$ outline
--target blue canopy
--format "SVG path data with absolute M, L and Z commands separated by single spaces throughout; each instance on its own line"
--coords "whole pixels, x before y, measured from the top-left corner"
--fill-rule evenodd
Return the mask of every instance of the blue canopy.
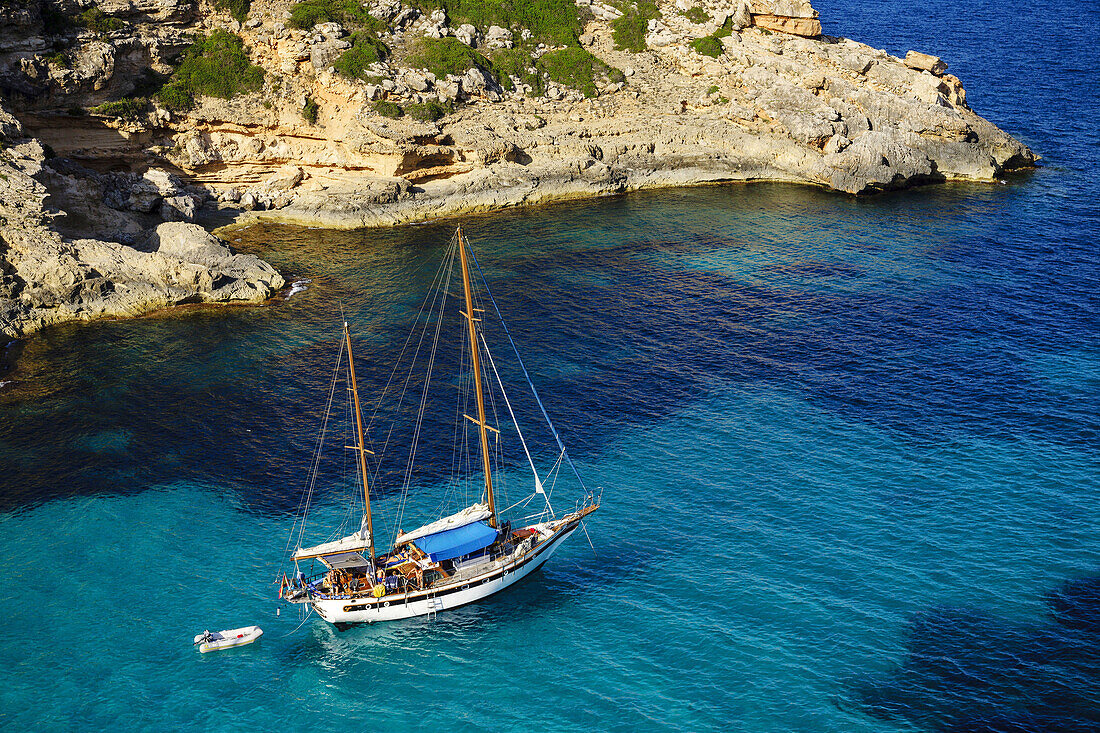
M 484 548 L 493 543 L 498 535 L 497 530 L 482 522 L 476 522 L 464 526 L 425 536 L 413 541 L 414 545 L 436 562 L 456 558 Z

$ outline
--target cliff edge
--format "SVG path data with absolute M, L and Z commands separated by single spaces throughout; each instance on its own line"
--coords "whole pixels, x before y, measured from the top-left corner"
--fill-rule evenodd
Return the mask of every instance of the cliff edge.
M 961 83 L 941 59 L 914 51 L 901 59 L 849 39 L 824 36 L 817 12 L 804 0 L 555 0 L 534 4 L 500 4 L 475 0 L 45 0 L 0 0 L 0 8 L 11 20 L 0 32 L 0 327 L 13 336 L 57 320 L 139 312 L 177 302 L 264 299 L 282 283 L 276 272 L 255 258 L 243 258 L 194 231 L 195 249 L 165 248 L 157 235 L 160 221 L 181 227 L 215 206 L 241 215 L 337 227 L 394 224 L 457 213 L 655 187 L 717 181 L 786 180 L 858 194 L 945 180 L 989 180 L 1035 163 L 1034 153 L 970 109 Z

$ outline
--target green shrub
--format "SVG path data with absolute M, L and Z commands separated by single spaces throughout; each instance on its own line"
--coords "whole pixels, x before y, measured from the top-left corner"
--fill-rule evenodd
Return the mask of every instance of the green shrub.
M 373 106 L 375 111 L 385 117 L 396 119 L 405 113 L 401 106 L 395 103 L 384 100 L 377 100 Z
M 616 49 L 637 53 L 646 49 L 645 39 L 648 31 L 648 20 L 660 18 L 660 13 L 654 0 L 638 0 L 634 3 L 621 3 L 618 8 L 625 14 L 611 22 Z
M 588 51 L 578 47 L 571 47 L 544 54 L 538 61 L 538 66 L 551 80 L 581 90 L 588 98 L 597 95 L 595 83 L 597 75 L 603 75 L 614 81 L 623 80 L 622 72 L 606 65 Z
M 532 87 L 533 94 L 541 94 L 544 86 L 541 75 L 534 68 L 534 63 L 529 53 L 525 50 L 518 48 L 511 49 L 499 49 L 491 54 L 492 71 L 499 81 L 503 88 L 510 91 L 514 89 L 514 85 L 510 77 L 514 76 L 520 79 L 524 83 Z
M 180 111 L 189 109 L 194 106 L 194 96 L 189 87 L 183 82 L 179 80 L 173 80 L 168 83 L 159 90 L 155 96 L 167 109 Z
M 430 12 L 438 7 L 445 10 L 453 27 L 466 22 L 483 29 L 495 25 L 516 30 L 523 28 L 530 30 L 536 40 L 552 45 L 578 45 L 577 37 L 584 30 L 575 3 L 571 0 L 419 0 L 418 5 L 422 11 Z
M 337 22 L 347 27 L 361 28 L 377 33 L 387 29 L 386 24 L 368 13 L 357 0 L 304 0 L 291 7 L 291 17 L 288 22 L 291 27 L 308 30 L 318 23 L 327 22 Z
M 218 28 L 208 36 L 197 35 L 182 62 L 170 80 L 155 96 L 169 109 L 181 110 L 193 107 L 195 96 L 212 96 L 228 99 L 238 94 L 256 91 L 262 86 L 264 74 L 263 69 L 251 64 L 241 38 Z
M 451 36 L 440 39 L 422 38 L 407 59 L 409 65 L 416 68 L 425 68 L 441 80 L 448 74 L 462 75 L 475 65 L 492 74 L 492 64 L 483 56 Z
M 307 97 L 304 105 L 302 111 L 303 118 L 312 125 L 317 123 L 319 112 L 319 106 L 316 101 L 309 97 Z
M 711 20 L 710 16 L 702 7 L 697 5 L 682 13 L 690 21 L 695 24 L 703 24 Z
M 706 94 L 709 95 L 713 94 L 719 91 L 719 87 L 716 85 L 712 85 L 708 87 Z
M 692 41 L 690 45 L 694 50 L 701 54 L 715 58 L 721 56 L 724 51 L 721 41 L 713 35 L 699 38 Z
M 125 24 L 122 20 L 106 13 L 97 6 L 94 6 L 81 13 L 76 17 L 76 24 L 100 34 L 108 33 L 123 28 Z
M 430 101 L 423 104 L 411 104 L 404 110 L 409 116 L 415 119 L 427 122 L 433 122 L 442 118 L 450 111 L 444 106 L 438 102 Z
M 142 97 L 126 98 L 101 104 L 91 109 L 93 113 L 104 116 L 132 120 L 139 119 L 149 108 L 149 99 Z
M 244 23 L 247 18 L 250 7 L 251 0 L 214 0 L 214 7 L 220 10 L 226 10 L 239 22 Z
M 353 79 L 363 79 L 366 71 L 370 64 L 386 59 L 389 55 L 390 49 L 380 40 L 374 37 L 368 32 L 357 32 L 351 37 L 352 47 L 346 50 L 334 63 L 335 70 L 345 77 Z
M 45 55 L 42 58 L 46 63 L 60 68 L 71 68 L 71 60 L 68 54 L 63 51 L 56 51 Z
M 733 31 L 732 24 L 732 17 L 726 19 L 722 26 L 714 33 L 714 37 L 721 39 L 721 38 L 731 36 Z

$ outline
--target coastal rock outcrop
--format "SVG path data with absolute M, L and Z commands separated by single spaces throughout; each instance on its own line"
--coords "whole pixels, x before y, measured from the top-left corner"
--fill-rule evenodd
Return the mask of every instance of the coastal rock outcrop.
M 55 222 L 70 215 L 48 205 L 49 191 L 38 179 L 49 169 L 45 149 L 36 141 L 20 137 L 19 126 L 9 125 L 5 130 L 3 154 L 0 158 L 0 333 L 10 338 L 21 336 L 53 323 L 113 316 L 133 316 L 172 305 L 206 302 L 263 302 L 285 283 L 275 268 L 253 256 L 232 253 L 227 246 L 198 225 L 181 222 L 165 222 L 135 238 L 132 244 L 89 238 L 62 236 Z
M 654 4 L 548 0 L 574 30 L 554 35 L 543 24 L 498 18 L 479 26 L 457 5 L 428 11 L 393 0 L 344 5 L 286 0 L 252 0 L 245 19 L 201 0 L 31 0 L 0 31 L 0 132 L 7 140 L 0 163 L 13 194 L 0 201 L 4 225 L 0 260 L 0 317 L 8 324 L 136 311 L 154 304 L 215 300 L 263 300 L 280 279 L 261 263 L 213 248 L 204 257 L 153 244 L 148 232 L 165 220 L 182 226 L 215 207 L 234 211 L 241 221 L 264 218 L 341 227 L 394 224 L 457 213 L 654 187 L 710 182 L 767 180 L 799 182 L 857 194 L 947 180 L 989 181 L 1036 162 L 1032 151 L 970 109 L 962 83 L 937 56 L 911 51 L 902 59 L 853 40 L 823 35 L 819 16 L 808 0 L 659 0 Z M 182 81 L 179 64 L 200 54 L 198 39 L 208 39 L 215 67 L 193 66 Z

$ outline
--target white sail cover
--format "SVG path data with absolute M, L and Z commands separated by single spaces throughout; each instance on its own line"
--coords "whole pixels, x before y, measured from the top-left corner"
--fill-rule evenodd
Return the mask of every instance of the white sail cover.
M 357 532 L 346 537 L 306 548 L 300 548 L 293 554 L 292 559 L 296 561 L 300 560 L 336 554 L 354 552 L 360 552 L 366 549 L 368 543 L 361 533 Z
M 488 518 L 490 514 L 487 504 L 478 503 L 466 508 L 455 514 L 445 517 L 406 533 L 399 535 L 394 545 L 398 546 L 423 537 L 445 531 L 459 528 Z

